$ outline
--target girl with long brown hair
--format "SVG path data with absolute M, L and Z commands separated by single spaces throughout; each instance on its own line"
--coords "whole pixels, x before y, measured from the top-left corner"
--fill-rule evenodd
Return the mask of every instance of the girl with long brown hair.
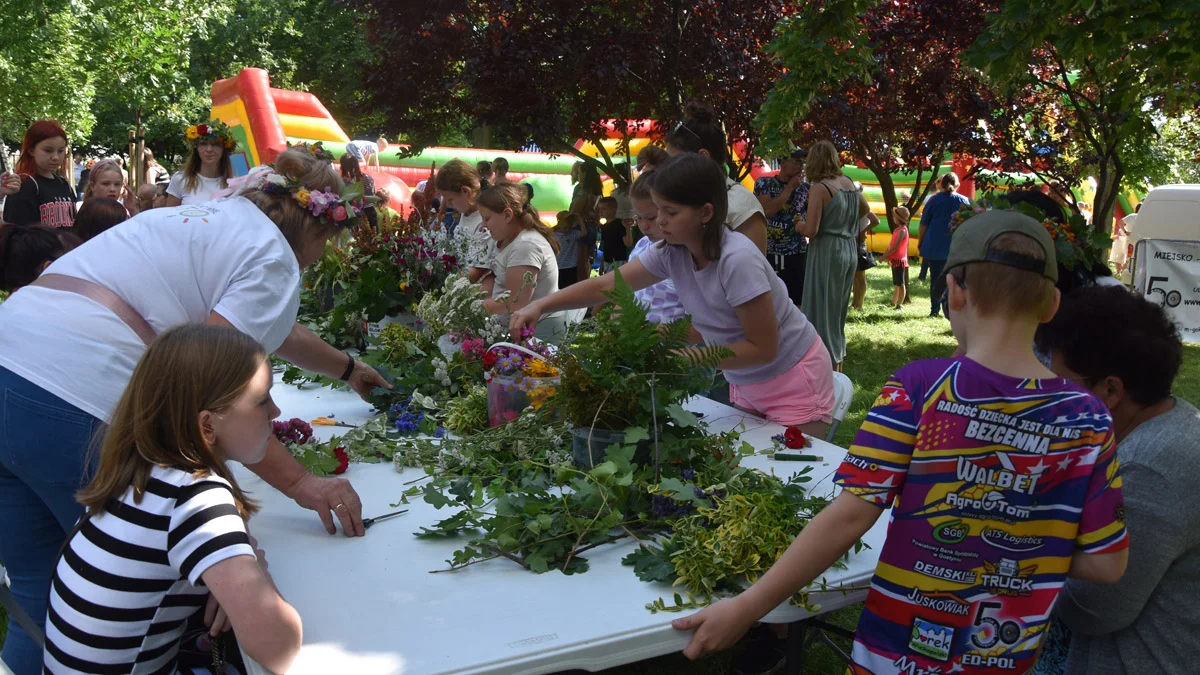
M 280 596 L 245 525 L 258 506 L 243 493 L 225 462 L 256 463 L 264 458 L 279 409 L 270 398 L 272 375 L 265 350 L 249 336 L 229 327 L 185 324 L 165 332 L 145 351 L 115 410 L 105 436 L 95 477 L 76 497 L 87 511 L 66 543 L 54 574 L 49 601 L 44 664 L 48 672 L 175 672 L 181 636 L 205 605 L 204 622 L 214 636 L 232 628 L 244 652 L 272 672 L 285 672 L 301 648 L 300 615 Z
M 823 437 L 832 417 L 834 397 L 830 357 L 812 326 L 789 298 L 785 285 L 749 238 L 726 228 L 727 192 L 725 173 L 713 159 L 696 153 L 683 153 L 672 158 L 653 173 L 652 202 L 657 208 L 654 226 L 661 235 L 661 243 L 651 244 L 618 271 L 624 281 L 635 293 L 668 279 L 674 282 L 678 302 L 691 317 L 694 342 L 727 347 L 731 355 L 719 364 L 730 384 L 730 399 L 736 407 L 781 425 L 798 427 L 808 434 Z M 509 328 L 514 337 L 528 327 L 541 326 L 541 316 L 604 303 L 615 286 L 615 271 L 579 283 L 513 311 Z M 634 191 L 643 194 L 644 184 Z
M 436 189 L 442 193 L 443 203 L 461 214 L 453 235 L 465 241 L 464 263 L 470 268 L 469 277 L 472 281 L 479 281 L 484 277 L 490 265 L 490 237 L 483 225 L 477 202 L 481 192 L 481 179 L 475 167 L 459 159 L 452 159 L 437 172 L 435 180 Z
M 236 142 L 226 125 L 219 121 L 190 126 L 185 131 L 185 138 L 191 150 L 182 170 L 171 177 L 167 190 L 167 207 L 210 201 L 213 193 L 225 189 L 233 175 L 230 153 L 236 146 Z
M 491 186 L 480 195 L 478 202 L 483 224 L 495 243 L 496 253 L 490 264 L 491 273 L 481 282 L 491 298 L 483 304 L 491 314 L 507 315 L 559 290 L 557 255 L 561 247 L 554 232 L 541 219 L 528 200 L 528 193 L 521 184 L 506 183 Z M 548 318 L 539 328 L 539 337 L 546 339 L 560 336 L 565 328 L 565 314 L 560 313 Z

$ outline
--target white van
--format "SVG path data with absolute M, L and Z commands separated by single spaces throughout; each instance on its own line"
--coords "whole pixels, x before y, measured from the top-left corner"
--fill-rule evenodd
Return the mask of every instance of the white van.
M 1200 241 L 1200 185 L 1164 185 L 1152 189 L 1143 201 L 1129 237 L 1129 244 L 1136 246 L 1136 242 L 1141 239 L 1162 239 Z

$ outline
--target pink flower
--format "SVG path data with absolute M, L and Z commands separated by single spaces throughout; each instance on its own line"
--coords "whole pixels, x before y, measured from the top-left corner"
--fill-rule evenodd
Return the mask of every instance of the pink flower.
M 331 215 L 335 221 L 344 221 L 347 217 L 347 213 L 346 209 L 344 205 L 339 204 L 336 208 L 334 208 Z

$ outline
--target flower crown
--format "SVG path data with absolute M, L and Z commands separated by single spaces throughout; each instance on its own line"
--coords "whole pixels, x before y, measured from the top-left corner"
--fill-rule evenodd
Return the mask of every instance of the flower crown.
M 322 140 L 313 143 L 303 142 L 298 142 L 294 144 L 288 140 L 287 145 L 288 149 L 296 148 L 304 150 L 316 158 L 320 160 L 331 162 L 335 161 L 335 157 L 333 153 L 324 148 Z
M 207 123 L 189 126 L 185 132 L 186 140 L 189 147 L 194 148 L 202 142 L 219 142 L 228 150 L 232 150 L 236 145 L 236 141 L 227 125 L 217 119 Z
M 323 224 L 344 228 L 354 228 L 361 217 L 361 207 L 378 200 L 374 197 L 364 197 L 363 184 L 358 182 L 347 185 L 339 194 L 327 189 L 323 190 L 316 190 L 300 184 L 296 179 L 271 171 L 266 177 L 259 189 L 268 194 L 290 194 L 307 210 Z

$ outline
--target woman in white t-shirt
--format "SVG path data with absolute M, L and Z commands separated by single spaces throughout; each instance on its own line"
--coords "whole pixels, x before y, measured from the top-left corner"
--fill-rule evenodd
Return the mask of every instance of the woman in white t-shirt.
M 464 263 L 470 270 L 468 275 L 472 282 L 479 282 L 488 271 L 493 250 L 491 237 L 483 225 L 477 204 L 481 186 L 479 174 L 475 167 L 459 159 L 452 159 L 438 171 L 435 182 L 437 190 L 441 192 L 444 206 L 452 208 L 460 214 L 460 219 L 454 231 L 454 236 L 466 240 Z
M 321 258 L 328 239 L 356 221 L 339 193 L 345 186 L 334 170 L 301 147 L 280 154 L 274 169 L 253 173 L 235 197 L 203 204 L 147 211 L 103 233 L 53 263 L 39 279 L 0 304 L 0 526 L 0 558 L 12 574 L 14 594 L 33 618 L 43 619 L 54 555 L 82 511 L 73 496 L 90 473 L 86 460 L 93 435 L 109 419 L 152 335 L 185 323 L 228 325 L 241 330 L 281 357 L 309 371 L 345 380 L 361 395 L 387 383 L 372 368 L 331 347 L 297 322 L 301 269 Z M 335 515 L 347 534 L 362 535 L 361 502 L 347 480 L 314 477 L 279 442 L 271 442 L 265 459 L 249 468 L 306 508 L 315 509 L 331 534 Z M 18 673 L 36 672 L 42 658 L 27 635 L 18 629 L 9 632 L 2 659 Z
M 527 199 L 528 192 L 519 184 L 508 183 L 491 186 L 480 195 L 478 202 L 484 226 L 494 241 L 496 252 L 490 263 L 489 274 L 482 279 L 483 288 L 492 297 L 483 304 L 491 314 L 508 315 L 559 290 L 557 257 L 559 246 L 556 235 L 540 218 Z M 565 333 L 566 315 L 560 312 L 544 317 L 537 327 L 536 337 L 556 342 Z
M 280 412 L 270 397 L 272 376 L 267 353 L 252 337 L 228 327 L 184 324 L 166 332 L 152 344 L 138 364 L 114 414 L 102 448 L 96 476 L 77 496 L 87 511 L 65 545 L 55 570 L 49 601 L 44 660 L 45 672 L 80 675 L 107 672 L 192 672 L 177 661 L 182 637 L 192 642 L 202 630 L 216 636 L 233 628 L 240 648 L 271 672 L 286 672 L 301 647 L 301 620 L 298 612 L 281 597 L 247 528 L 247 520 L 258 507 L 243 494 L 226 463 L 254 464 L 263 460 L 271 434 L 271 422 Z
M 233 177 L 232 165 L 229 153 L 237 145 L 227 126 L 218 120 L 205 124 L 195 125 L 186 129 L 186 140 L 191 149 L 183 170 L 172 175 L 167 190 L 167 206 L 172 207 L 209 201 L 214 193 L 226 188 L 229 179 Z
M 693 102 L 685 107 L 685 117 L 666 138 L 666 148 L 669 155 L 673 157 L 682 153 L 691 152 L 710 157 L 724 170 L 728 154 L 726 135 L 712 107 Z M 765 256 L 767 249 L 767 223 L 765 211 L 757 198 L 749 189 L 726 176 L 726 199 L 728 206 L 725 224 L 730 230 L 738 232 L 749 238 Z

